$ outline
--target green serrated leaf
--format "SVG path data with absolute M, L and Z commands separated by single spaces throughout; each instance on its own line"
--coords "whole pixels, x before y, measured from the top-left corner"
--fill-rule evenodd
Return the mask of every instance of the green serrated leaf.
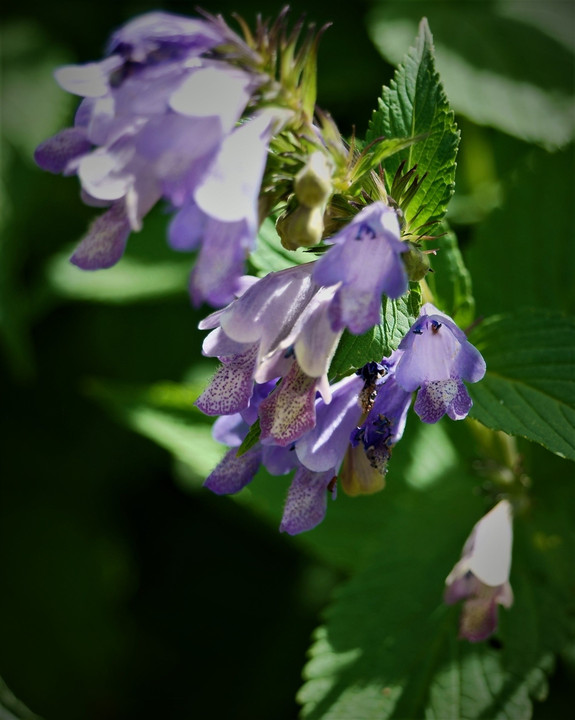
M 95 380 L 88 383 L 86 389 L 87 393 L 106 407 L 124 424 L 152 440 L 165 449 L 187 466 L 192 485 L 199 485 L 223 457 L 226 448 L 213 440 L 211 432 L 211 420 L 195 407 L 194 403 L 202 389 L 202 384 L 189 385 L 167 382 L 144 385 L 127 384 L 108 381 Z
M 401 150 L 407 149 L 412 145 L 424 139 L 425 135 L 420 135 L 412 138 L 382 139 L 375 142 L 371 145 L 369 150 L 365 151 L 353 169 L 352 178 L 352 184 L 349 190 L 352 194 L 354 189 L 366 173 L 380 165 L 386 159 Z
M 411 49 L 396 73 L 389 87 L 384 87 L 378 108 L 373 114 L 365 140 L 372 141 L 379 137 L 406 138 L 421 134 L 426 135 L 424 140 L 387 158 L 383 163 L 389 182 L 393 179 L 400 164 L 404 161 L 406 171 L 416 165 L 420 178 L 427 173 L 414 199 L 404 211 L 412 231 L 426 222 L 439 222 L 445 213 L 449 199 L 453 193 L 459 133 L 435 67 L 433 40 L 425 18 L 420 24 L 415 47 Z
M 534 311 L 489 318 L 472 333 L 470 339 L 482 353 L 486 361 L 487 371 L 485 379 L 468 387 L 474 403 L 470 414 L 488 427 L 531 440 L 566 458 L 575 460 L 575 319 Z
M 347 375 L 371 361 L 380 361 L 382 357 L 389 356 L 397 347 L 417 316 L 421 305 L 421 296 L 418 284 L 412 284 L 408 293 L 397 300 L 391 300 L 384 296 L 382 302 L 382 319 L 381 324 L 374 327 L 365 334 L 358 336 L 345 331 L 338 346 L 330 367 L 330 376 L 335 378 Z
M 427 246 L 437 248 L 438 252 L 431 260 L 431 266 L 434 272 L 427 275 L 425 279 L 432 294 L 432 302 L 444 312 L 451 316 L 458 325 L 463 328 L 471 324 L 474 318 L 475 304 L 472 292 L 471 276 L 464 263 L 463 258 L 459 249 L 455 233 L 448 228 L 447 224 L 443 222 L 441 230 L 445 233 L 436 239 L 427 242 Z
M 406 45 L 413 36 L 420 18 L 425 14 L 434 32 L 438 68 L 448 96 L 455 111 L 479 124 L 494 127 L 516 137 L 553 149 L 566 144 L 574 137 L 573 60 L 573 42 L 569 48 L 554 40 L 543 24 L 538 22 L 530 26 L 521 18 L 505 17 L 509 3 L 449 2 L 428 2 L 424 0 L 388 0 L 376 4 L 367 21 L 368 30 L 376 47 L 387 60 L 394 64 L 400 61 Z M 562 28 L 563 36 L 573 33 L 573 3 L 563 2 L 558 4 L 518 2 L 517 6 L 546 8 Z
M 260 420 L 258 417 L 255 422 L 250 427 L 248 433 L 241 444 L 236 453 L 238 457 L 244 454 L 254 446 L 258 441 L 261 434 Z
M 458 639 L 459 606 L 449 608 L 442 603 L 444 582 L 474 524 L 489 509 L 470 490 L 462 467 L 453 467 L 428 492 L 389 484 L 385 512 L 380 525 L 379 550 L 368 564 L 341 590 L 325 617 L 325 625 L 316 632 L 310 660 L 304 672 L 306 682 L 299 694 L 305 720 L 383 720 L 394 718 L 422 718 L 450 720 L 489 718 L 528 720 L 532 712 L 532 699 L 543 700 L 547 691 L 547 676 L 553 666 L 553 655 L 565 647 L 573 635 L 573 623 L 569 620 L 570 600 L 558 587 L 552 565 L 572 577 L 568 567 L 573 548 L 573 502 L 557 524 L 555 504 L 563 504 L 567 495 L 560 483 L 537 497 L 532 514 L 515 518 L 516 541 L 510 580 L 516 596 L 513 608 L 499 611 L 498 649 L 487 643 L 473 644 Z M 545 529 L 555 519 L 556 537 L 550 536 Z

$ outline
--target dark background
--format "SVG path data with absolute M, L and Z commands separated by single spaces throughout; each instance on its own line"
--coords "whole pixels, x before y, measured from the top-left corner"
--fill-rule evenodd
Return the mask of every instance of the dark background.
M 168 452 L 122 426 L 86 391 L 90 377 L 129 382 L 180 381 L 199 361 L 201 334 L 195 328 L 207 309 L 191 310 L 185 291 L 134 303 L 84 301 L 57 291 L 47 280 L 46 269 L 55 253 L 64 252 L 80 237 L 94 212 L 79 202 L 77 180 L 44 174 L 30 161 L 34 145 L 71 122 L 75 104 L 58 89 L 46 99 L 47 78 L 57 64 L 98 60 L 111 30 L 137 14 L 159 7 L 154 3 L 13 3 L 2 11 L 3 76 L 21 91 L 22 115 L 5 105 L 1 199 L 0 325 L 3 352 L 0 356 L 0 441 L 0 676 L 31 709 L 49 720 L 108 720 L 159 717 L 163 719 L 225 717 L 250 720 L 291 720 L 298 714 L 295 698 L 312 632 L 343 573 L 305 551 L 269 523 L 228 499 L 186 489 Z M 319 26 L 333 22 L 320 44 L 318 105 L 330 111 L 343 133 L 363 135 L 382 86 L 394 72 L 375 50 L 364 27 L 368 3 L 291 3 L 293 19 L 303 12 Z M 474 142 L 462 147 L 457 187 L 469 195 L 485 178 L 468 159 L 491 147 L 494 180 L 509 176 L 531 150 L 528 144 L 494 130 L 481 128 L 461 117 L 462 132 Z M 228 17 L 236 10 L 252 25 L 257 12 L 274 17 L 284 3 L 222 2 L 201 5 Z M 464 248 L 473 247 L 475 224 L 491 211 L 487 201 L 466 215 L 464 209 L 452 219 Z M 192 14 L 194 4 L 164 2 L 161 9 Z M 563 181 L 572 183 L 572 164 L 564 162 Z M 166 218 L 156 212 L 154 221 L 163 234 Z M 162 238 L 153 253 L 168 257 Z

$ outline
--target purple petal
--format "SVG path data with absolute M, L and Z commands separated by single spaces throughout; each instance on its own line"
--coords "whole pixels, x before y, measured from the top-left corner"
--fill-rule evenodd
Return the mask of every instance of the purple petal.
M 300 465 L 293 447 L 280 447 L 276 445 L 268 445 L 262 447 L 262 463 L 269 473 L 276 476 L 287 474 Z
M 262 451 L 260 446 L 256 445 L 238 458 L 236 447 L 229 450 L 217 467 L 213 470 L 205 481 L 204 486 L 219 495 L 237 493 L 253 479 L 260 465 Z
M 296 453 L 299 460 L 305 467 L 315 472 L 324 472 L 334 468 L 339 468 L 349 443 L 349 436 L 359 420 L 361 413 L 358 399 L 362 386 L 362 379 L 356 376 L 352 376 L 341 381 L 332 388 L 333 396 L 332 402 L 327 405 L 319 399 L 316 404 L 316 426 L 303 436 L 296 444 Z
M 244 420 L 240 413 L 236 413 L 232 415 L 223 415 L 217 418 L 212 428 L 212 436 L 218 442 L 227 446 L 236 448 L 240 446 L 249 431 L 249 426 Z
M 217 357 L 219 358 L 240 355 L 246 352 L 254 344 L 240 343 L 230 339 L 220 328 L 215 328 L 204 340 L 202 347 L 202 353 L 208 357 Z
M 105 213 L 97 218 L 91 225 L 86 236 L 80 242 L 70 260 L 75 265 L 84 270 L 94 270 L 107 268 L 113 266 L 123 255 L 131 228 L 124 208 L 123 203 L 116 203 Z
M 244 354 L 236 356 L 229 362 L 220 366 L 214 375 L 209 385 L 195 403 L 198 408 L 207 415 L 229 415 L 239 412 L 247 407 L 253 391 L 253 376 L 258 348 L 252 345 Z
M 226 135 L 232 130 L 242 114 L 250 97 L 250 77 L 240 70 L 227 66 L 217 67 L 209 66 L 200 69 L 190 74 L 172 95 L 169 102 L 171 107 L 176 113 L 195 118 L 209 118 L 212 124 L 218 128 L 221 136 Z
M 221 222 L 208 218 L 205 225 L 202 247 L 190 279 L 190 291 L 193 302 L 197 307 L 203 302 L 207 302 L 214 306 L 223 306 L 233 301 L 239 289 L 241 278 L 243 274 L 247 247 L 253 239 L 244 221 L 228 223 Z
M 279 340 L 283 340 L 309 304 L 317 289 L 311 279 L 312 263 L 269 274 L 250 287 L 240 298 L 224 311 L 221 320 L 222 327 L 228 336 L 240 342 L 250 342 L 261 341 L 261 355 L 266 355 L 276 347 Z
M 476 596 L 481 591 L 481 583 L 470 571 L 466 571 L 463 564 L 457 563 L 447 579 L 444 595 L 444 603 L 451 605 L 468 598 Z
M 291 336 L 296 336 L 294 347 L 295 354 L 299 365 L 306 374 L 316 378 L 326 374 L 342 333 L 333 331 L 329 316 L 329 309 L 333 299 L 333 289 L 320 288 L 294 326 Z M 285 340 L 283 344 L 290 343 L 290 340 Z
M 327 507 L 328 486 L 334 475 L 333 471 L 321 473 L 314 473 L 302 468 L 295 475 L 289 490 L 279 531 L 294 535 L 309 530 L 316 526 L 324 519 Z
M 147 13 L 137 17 L 127 23 L 112 35 L 108 48 L 108 53 L 119 52 L 138 62 L 142 62 L 148 53 L 162 47 L 168 47 L 187 49 L 190 55 L 198 55 L 221 43 L 224 39 L 215 26 L 205 21 L 164 12 L 157 11 Z
M 361 334 L 380 321 L 381 294 L 385 294 L 392 298 L 396 298 L 405 293 L 408 287 L 407 273 L 400 256 L 408 247 L 399 240 L 399 225 L 394 211 L 379 201 L 365 208 L 345 227 L 335 236 L 329 240 L 335 245 L 317 261 L 314 273 L 314 280 L 325 287 L 341 283 L 331 310 L 332 328 L 337 331 L 346 326 L 352 333 Z
M 298 439 L 315 425 L 315 399 L 317 380 L 306 375 L 302 372 L 297 363 L 293 362 L 291 369 L 278 386 L 260 406 L 261 442 L 269 444 L 274 443 L 283 447 L 289 445 Z
M 54 173 L 64 173 L 70 160 L 90 152 L 92 146 L 86 135 L 85 131 L 79 128 L 67 128 L 40 144 L 36 149 L 34 156 L 36 163 L 44 170 Z
M 461 349 L 457 357 L 455 365 L 455 372 L 457 376 L 469 382 L 474 383 L 479 381 L 484 377 L 486 370 L 486 364 L 484 359 L 481 354 L 470 342 L 467 341 L 462 344 Z
M 448 380 L 454 376 L 454 365 L 455 359 L 461 348 L 461 344 L 446 325 L 436 326 L 430 318 L 425 317 L 418 321 L 400 343 L 399 348 L 405 352 L 397 364 L 396 373 L 397 382 L 407 391 L 413 391 L 427 381 L 437 381 Z
M 424 383 L 419 391 L 414 407 L 415 411 L 423 422 L 432 424 L 436 422 L 446 413 L 454 420 L 463 419 L 467 415 L 472 403 L 465 387 L 461 381 L 454 379 Z
M 106 95 L 110 89 L 108 81 L 110 74 L 122 66 L 123 62 L 120 57 L 110 57 L 98 63 L 90 63 L 83 65 L 70 65 L 59 68 L 55 73 L 55 77 L 60 86 L 68 92 L 84 97 L 98 97 Z
M 203 237 L 204 227 L 206 216 L 194 203 L 190 203 L 183 206 L 175 215 L 171 221 L 168 230 L 168 241 L 171 248 L 177 251 L 192 251 L 197 249 Z
M 273 116 L 266 112 L 240 126 L 224 139 L 210 169 L 195 191 L 194 198 L 199 207 L 212 217 L 224 222 L 246 221 L 255 238 L 258 220 L 258 200 L 261 182 L 265 166 L 273 121 Z

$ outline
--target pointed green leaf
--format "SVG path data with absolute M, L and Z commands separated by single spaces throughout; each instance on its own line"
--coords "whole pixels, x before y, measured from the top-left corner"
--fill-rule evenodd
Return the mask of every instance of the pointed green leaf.
M 237 451 L 237 455 L 238 457 L 244 454 L 254 446 L 258 441 L 261 433 L 260 421 L 258 417 L 255 422 L 251 425 L 247 435 L 246 436 Z
M 524 312 L 513 315 L 492 317 L 483 323 L 471 334 L 470 339 L 482 353 L 487 363 L 487 374 L 481 382 L 468 386 L 474 404 L 470 414 L 488 427 L 527 438 L 566 458 L 575 459 L 575 319 L 541 312 Z
M 515 137 L 553 149 L 566 144 L 575 136 L 575 103 L 573 95 L 573 2 L 518 2 L 514 4 L 525 9 L 518 13 L 509 12 L 510 2 L 430 2 L 423 0 L 388 0 L 376 4 L 367 21 L 368 31 L 381 54 L 393 64 L 400 61 L 406 44 L 413 36 L 420 18 L 426 15 L 433 30 L 436 48 L 437 66 L 453 109 L 478 124 L 497 128 Z M 542 21 L 536 20 L 530 26 L 521 15 L 533 14 L 528 8 L 547 10 L 547 14 L 554 16 L 554 24 L 561 26 L 562 36 L 571 35 L 570 48 L 554 39 Z
M 445 213 L 449 199 L 453 193 L 459 133 L 435 67 L 433 41 L 426 19 L 421 21 L 415 47 L 411 49 L 396 73 L 389 87 L 384 87 L 378 108 L 373 114 L 368 130 L 366 139 L 369 143 L 379 137 L 406 138 L 423 133 L 425 139 L 386 159 L 383 163 L 389 183 L 392 181 L 401 162 L 405 161 L 405 171 L 416 165 L 420 178 L 427 173 L 419 190 L 405 211 L 406 219 L 412 223 L 414 229 L 429 221 L 439 221 Z

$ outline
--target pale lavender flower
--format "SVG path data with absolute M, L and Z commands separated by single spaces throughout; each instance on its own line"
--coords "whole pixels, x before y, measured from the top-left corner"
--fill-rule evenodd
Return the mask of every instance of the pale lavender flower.
M 317 261 L 314 271 L 314 280 L 321 285 L 338 285 L 338 289 L 330 309 L 330 319 L 335 332 L 346 327 L 354 334 L 362 334 L 379 323 L 382 293 L 395 300 L 408 290 L 408 276 L 400 255 L 409 249 L 400 239 L 400 228 L 396 212 L 384 203 L 379 201 L 364 208 L 341 230 L 327 241 L 334 245 Z
M 460 636 L 472 642 L 479 642 L 490 636 L 497 628 L 497 606 L 510 607 L 513 602 L 513 595 L 509 580 L 512 552 L 513 533 L 512 522 L 512 508 L 508 500 L 502 500 L 475 525 L 470 536 L 464 546 L 461 558 L 446 579 L 445 603 L 452 604 L 464 599 L 463 609 L 460 621 Z
M 286 532 L 292 536 L 312 529 L 322 522 L 325 516 L 327 508 L 327 497 L 330 492 L 335 499 L 335 487 L 332 482 L 335 478 L 331 471 L 320 473 L 311 472 L 307 468 L 303 467 L 296 472 L 289 489 L 280 526 L 280 532 Z
M 161 197 L 177 208 L 184 214 L 176 220 L 171 239 L 176 246 L 202 246 L 199 260 L 200 268 L 192 281 L 195 303 L 207 299 L 219 305 L 229 301 L 236 290 L 247 252 L 252 247 L 257 229 L 257 200 L 268 144 L 281 111 L 268 110 L 235 129 L 251 97 L 264 78 L 207 55 L 217 46 L 230 41 L 231 33 L 224 32 L 225 26 L 209 21 L 156 12 L 134 19 L 114 34 L 109 47 L 110 56 L 98 63 L 60 68 L 55 75 L 62 88 L 83 97 L 74 125 L 38 146 L 35 157 L 39 165 L 48 171 L 79 175 L 85 203 L 110 207 L 94 224 L 73 255 L 72 263 L 89 270 L 112 266 L 121 257 L 130 230 L 140 230 L 143 217 Z M 193 223 L 193 212 L 200 215 L 200 223 Z
M 476 348 L 468 342 L 466 336 L 451 319 L 430 303 L 426 303 L 421 309 L 419 317 L 399 345 L 402 355 L 398 361 L 395 373 L 396 381 L 405 391 L 412 392 L 420 388 L 414 409 L 424 422 L 435 423 L 446 413 L 455 421 L 466 417 L 472 405 L 472 401 L 462 380 L 473 383 L 483 379 L 486 368 L 484 359 Z
M 319 391 L 328 403 L 331 397 L 327 371 L 341 333 L 332 331 L 327 314 L 335 289 L 321 288 L 312 281 L 312 268 L 309 264 L 294 267 L 269 275 L 253 284 L 226 308 L 213 314 L 199 324 L 202 329 L 215 328 L 204 342 L 203 351 L 205 355 L 219 357 L 223 364 L 197 402 L 197 406 L 208 415 L 229 414 L 240 411 L 247 406 L 255 383 L 263 383 L 282 378 L 277 387 L 260 405 L 261 443 L 288 446 L 315 425 L 315 393 Z

